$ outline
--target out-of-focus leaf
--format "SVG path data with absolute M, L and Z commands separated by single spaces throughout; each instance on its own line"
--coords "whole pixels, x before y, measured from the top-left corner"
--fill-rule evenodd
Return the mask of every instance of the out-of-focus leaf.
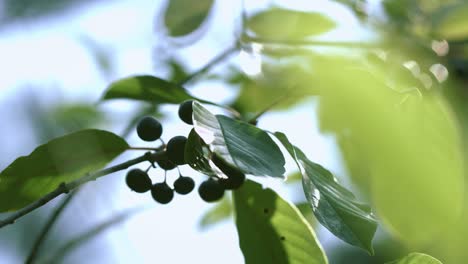
M 287 181 L 287 183 L 293 183 L 300 182 L 302 179 L 302 174 L 300 172 L 296 172 L 291 174 L 286 177 Z
M 302 264 L 306 263 L 311 264 L 323 264 L 328 263 L 326 256 L 322 248 L 317 239 L 313 230 L 295 206 L 282 199 L 275 192 L 270 189 L 262 189 L 260 184 L 250 181 L 246 181 L 241 188 L 233 192 L 237 228 L 239 236 L 240 247 L 243 253 L 246 264 Z
M 225 197 L 219 202 L 214 205 L 209 211 L 204 214 L 199 224 L 200 228 L 205 229 L 206 229 L 220 222 L 230 218 L 231 217 L 233 213 L 232 202 L 231 200 Z
M 42 196 L 52 191 L 62 183 L 71 181 L 103 167 L 112 160 L 126 150 L 129 146 L 123 139 L 112 133 L 100 130 L 88 129 L 69 134 L 52 140 L 38 147 L 29 155 L 18 158 L 0 173 L 0 212 L 15 210 L 20 208 L 36 200 Z
M 79 40 L 90 52 L 95 62 L 98 69 L 106 78 L 112 76 L 115 70 L 114 68 L 114 64 L 112 51 L 109 47 L 102 44 L 87 36 L 82 36 Z
M 53 108 L 50 113 L 49 118 L 53 120 L 56 125 L 61 128 L 68 133 L 87 128 L 94 126 L 104 120 L 104 114 L 98 109 L 94 105 L 84 104 L 62 104 L 64 105 L 59 105 Z
M 335 22 L 325 15 L 317 12 L 307 12 L 291 10 L 276 7 L 257 13 L 247 20 L 247 28 L 259 36 L 271 40 L 294 40 L 301 39 L 325 33 L 331 30 L 336 26 Z
M 262 75 L 251 79 L 240 72 L 234 72 L 229 81 L 233 84 L 239 85 L 240 93 L 232 105 L 236 109 L 243 113 L 253 112 L 254 113 L 261 111 L 273 104 L 275 109 L 286 109 L 299 103 L 313 95 L 317 95 L 317 87 L 313 83 L 309 77 L 314 73 L 309 70 L 305 69 L 299 60 L 297 63 L 293 63 L 277 65 L 262 64 Z
M 177 60 L 173 58 L 167 62 L 171 70 L 170 80 L 174 82 L 179 82 L 185 79 L 189 74 L 184 67 L 182 63 Z
M 257 176 L 283 177 L 285 161 L 280 149 L 265 131 L 244 122 L 232 119 L 226 116 L 218 115 L 216 116 L 212 114 L 198 102 L 194 102 L 193 107 L 193 111 L 194 129 L 204 142 L 210 146 L 211 151 L 223 157 L 226 161 L 246 174 L 251 174 Z
M 440 38 L 445 39 L 449 41 L 457 41 L 464 40 L 468 39 L 468 3 L 462 1 L 456 4 L 443 8 L 438 11 L 432 16 L 433 20 L 433 29 L 436 36 Z
M 60 0 L 37 0 L 33 1 L 27 0 L 3 0 L 2 3 L 2 14 L 4 17 L 2 22 L 7 22 L 0 24 L 5 24 L 10 22 L 21 21 L 32 21 L 35 19 L 52 15 L 56 15 L 74 7 L 85 4 L 94 2 L 90 0 L 70 0 L 66 1 Z
M 359 17 L 364 17 L 368 15 L 365 12 L 364 8 L 367 3 L 367 1 L 365 0 L 335 0 L 333 1 L 341 3 L 347 6 Z
M 443 264 L 440 261 L 428 255 L 420 253 L 412 253 L 407 256 L 399 260 L 394 261 L 386 263 L 387 264 Z
M 170 0 L 164 14 L 164 22 L 170 36 L 176 37 L 180 37 L 188 34 L 198 29 L 207 18 L 214 3 L 214 0 L 199 0 L 195 1 L 189 0 Z
M 116 99 L 118 98 L 123 99 L 132 99 L 150 102 L 154 104 L 161 104 L 165 103 L 172 104 L 178 104 L 189 99 L 197 99 L 192 96 L 181 86 L 154 76 L 144 75 L 140 76 L 133 76 L 118 80 L 110 84 L 103 97 L 103 100 Z
M 121 224 L 135 214 L 142 210 L 138 208 L 136 209 L 130 209 L 113 216 L 107 220 L 92 228 L 84 232 L 72 239 L 65 243 L 57 250 L 52 254 L 43 258 L 44 259 L 39 259 L 38 263 L 63 263 L 68 255 L 81 246 L 100 235 L 111 228 Z
M 354 67 L 343 67 L 339 77 L 332 72 L 321 71 L 321 78 L 328 81 L 323 83 L 322 95 L 319 102 L 320 124 L 326 124 L 326 128 L 355 147 L 356 152 L 347 154 L 354 156 L 355 168 L 363 167 L 361 171 L 368 171 L 368 179 L 360 178 L 367 182 L 376 208 L 385 225 L 393 234 L 408 243 L 421 244 L 436 238 L 438 234 L 451 228 L 460 215 L 464 187 L 463 172 L 463 158 L 459 131 L 454 116 L 445 100 L 437 92 L 429 92 L 421 87 L 408 88 L 408 81 L 398 76 L 388 76 L 388 72 L 374 68 L 370 71 L 356 63 Z M 351 146 L 347 152 L 353 151 Z
M 302 173 L 303 186 L 306 197 L 309 202 L 318 221 L 335 235 L 339 238 L 348 243 L 363 248 L 373 255 L 372 240 L 377 228 L 377 222 L 372 214 L 369 206 L 358 202 L 353 194 L 348 190 L 338 184 L 336 178 L 327 170 L 321 166 L 309 160 L 302 151 L 290 143 L 286 136 L 283 133 L 277 132 L 275 134 L 295 160 L 299 167 Z
M 417 5 L 418 3 L 414 0 L 384 0 L 383 3 L 384 10 L 385 10 L 387 15 L 390 17 L 392 22 L 401 23 L 408 23 L 410 20 L 411 16 L 414 16 L 417 9 Z

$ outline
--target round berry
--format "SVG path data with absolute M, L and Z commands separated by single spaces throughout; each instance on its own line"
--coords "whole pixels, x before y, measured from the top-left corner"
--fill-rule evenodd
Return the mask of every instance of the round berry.
M 167 153 L 166 155 L 162 155 L 160 159 L 158 160 L 157 161 L 158 166 L 164 170 L 169 171 L 167 170 L 171 170 L 177 167 L 177 165 L 172 162 L 167 156 Z
M 170 160 L 177 165 L 182 165 L 186 164 L 185 159 L 185 147 L 187 140 L 187 138 L 183 136 L 176 136 L 169 140 L 168 144 L 167 142 L 166 152 L 169 159 Z
M 223 159 L 217 155 L 215 154 L 212 158 L 213 163 L 228 177 L 219 179 L 219 183 L 223 186 L 224 189 L 229 190 L 238 189 L 244 182 L 246 178 L 244 173 L 243 173 L 237 168 L 229 164 Z
M 145 141 L 154 141 L 160 138 L 162 134 L 163 129 L 161 124 L 158 120 L 153 117 L 149 116 L 146 116 L 140 120 L 137 126 L 137 133 L 140 138 Z
M 195 184 L 193 179 L 189 177 L 184 176 L 180 176 L 174 183 L 174 188 L 177 193 L 180 194 L 184 195 L 190 193 L 194 188 Z
M 146 172 L 142 170 L 138 169 L 132 169 L 127 173 L 126 178 L 126 183 L 129 188 L 134 191 L 139 193 L 143 193 L 151 189 L 152 183 L 150 178 Z
M 236 174 L 233 174 L 228 176 L 228 178 L 223 178 L 219 180 L 220 183 L 224 189 L 229 190 L 234 190 L 240 188 L 243 184 L 246 178 L 245 175 L 246 174 L 240 173 Z
M 222 198 L 224 194 L 224 189 L 221 185 L 217 180 L 209 179 L 208 179 L 201 184 L 198 189 L 199 194 L 202 199 L 207 202 L 213 202 L 218 200 Z
M 193 121 L 192 117 L 193 113 L 193 100 L 187 100 L 180 104 L 178 112 L 179 118 L 184 122 L 190 125 L 193 125 Z
M 168 184 L 164 182 L 162 183 L 158 183 L 153 185 L 151 189 L 151 194 L 154 200 L 158 202 L 158 203 L 165 204 L 169 203 L 173 198 L 174 194 L 173 190 L 167 185 Z

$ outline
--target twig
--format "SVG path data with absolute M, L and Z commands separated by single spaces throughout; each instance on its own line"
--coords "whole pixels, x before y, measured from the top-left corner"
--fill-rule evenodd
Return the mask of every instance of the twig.
M 238 45 L 237 44 L 230 47 L 214 58 L 204 66 L 198 70 L 188 76 L 178 83 L 181 85 L 185 84 L 189 82 L 196 77 L 204 73 L 210 69 L 215 65 L 222 61 L 227 57 L 229 56 L 238 49 Z
M 136 213 L 140 213 L 144 208 L 132 208 L 134 209 L 129 209 L 114 216 L 92 228 L 80 234 L 76 237 L 65 243 L 50 257 L 46 259 L 43 258 L 39 259 L 39 263 L 64 263 L 64 258 L 71 252 L 85 242 L 94 238 L 105 231 L 117 224 L 119 224 L 126 220 L 132 216 Z
M 276 100 L 274 101 L 262 110 L 255 115 L 255 116 L 251 118 L 248 122 L 250 124 L 256 125 L 258 119 L 264 114 L 282 101 L 287 98 L 290 97 L 290 93 L 286 93 L 286 94 L 280 97 Z M 291 90 L 290 88 L 289 90 Z
M 246 34 L 242 34 L 241 41 L 244 45 L 245 43 L 254 42 L 264 44 L 282 45 L 297 46 L 324 46 L 342 48 L 360 48 L 364 49 L 371 48 L 378 48 L 382 46 L 377 44 L 366 42 L 357 42 L 331 41 L 309 40 L 291 40 L 283 39 L 285 40 L 277 39 L 269 39 L 267 38 L 250 36 Z
M 35 241 L 33 246 L 27 259 L 25 263 L 28 264 L 32 264 L 38 253 L 42 244 L 42 243 L 46 238 L 49 232 L 62 212 L 75 196 L 80 189 L 76 189 L 76 190 L 66 197 L 59 206 L 53 213 L 51 217 L 48 220 L 46 224 L 42 229 L 41 232 Z
M 149 161 L 151 162 L 158 161 L 164 154 L 164 152 L 160 152 L 152 153 L 148 152 L 143 155 L 136 158 L 102 170 L 92 173 L 90 173 L 82 177 L 68 183 L 62 183 L 53 191 L 43 196 L 39 199 L 23 208 L 15 212 L 8 217 L 0 221 L 0 229 L 7 225 L 12 224 L 18 219 L 25 215 L 42 206 L 46 204 L 55 198 L 62 194 L 68 193 L 74 189 L 89 181 L 93 181 L 103 176 L 122 170 L 126 169 L 129 167 L 145 161 Z
M 129 147 L 128 150 L 141 150 L 158 151 L 162 151 L 165 147 L 165 145 L 163 145 L 161 146 L 156 148 L 146 147 Z

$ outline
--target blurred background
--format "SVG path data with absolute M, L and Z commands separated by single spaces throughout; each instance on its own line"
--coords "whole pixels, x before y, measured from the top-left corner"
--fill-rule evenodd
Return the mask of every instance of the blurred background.
M 344 185 L 353 190 L 360 199 L 375 206 L 381 223 L 374 243 L 376 255 L 371 257 L 364 251 L 345 244 L 315 222 L 292 163 L 288 161 L 288 174 L 292 175 L 286 182 L 262 179 L 262 183 L 275 189 L 280 195 L 296 204 L 315 228 L 331 263 L 383 263 L 415 251 L 428 253 L 447 263 L 463 263 L 468 257 L 465 248 L 468 232 L 464 199 L 464 174 L 467 120 L 468 36 L 468 4 L 463 1 L 412 0 L 262 1 L 185 1 L 185 5 L 172 7 L 177 15 L 194 9 L 207 10 L 196 30 L 187 32 L 168 30 L 170 1 L 128 0 L 46 0 L 1 0 L 0 8 L 0 168 L 4 168 L 19 156 L 28 154 L 37 146 L 55 137 L 85 128 L 105 129 L 126 137 L 131 146 L 147 146 L 136 135 L 132 126 L 143 114 L 155 115 L 163 121 L 165 141 L 176 135 L 187 135 L 191 129 L 177 120 L 177 105 L 155 106 L 144 102 L 117 100 L 102 102 L 100 98 L 110 82 L 130 75 L 149 74 L 179 82 L 237 43 L 239 48 L 205 73 L 185 84 L 190 92 L 198 97 L 232 106 L 246 116 L 252 116 L 273 104 L 273 108 L 260 118 L 258 126 L 271 131 L 282 131 L 314 161 L 332 170 Z M 38 263 L 243 263 L 228 196 L 219 204 L 205 204 L 195 192 L 176 199 L 167 206 L 156 204 L 150 196 L 131 192 L 124 183 L 125 172 L 118 172 L 84 186 L 66 209 L 43 246 Z M 0 231 L 0 263 L 22 263 L 29 253 L 35 238 L 63 196 Z M 194 176 L 197 183 L 205 179 L 184 165 L 181 174 Z M 120 156 L 114 163 L 142 154 L 131 152 Z M 154 179 L 162 179 L 163 173 L 154 171 L 150 176 Z M 177 176 L 175 172 L 169 172 L 169 181 Z

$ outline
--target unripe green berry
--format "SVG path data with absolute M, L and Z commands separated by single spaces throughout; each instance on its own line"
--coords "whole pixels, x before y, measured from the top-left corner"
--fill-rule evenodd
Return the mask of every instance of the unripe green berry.
M 158 202 L 158 203 L 165 204 L 169 203 L 173 198 L 174 196 L 174 191 L 167 185 L 168 184 L 164 182 L 162 183 L 158 183 L 153 185 L 151 189 L 151 194 L 154 200 Z
M 189 193 L 194 189 L 195 183 L 193 179 L 189 177 L 184 176 L 180 176 L 174 183 L 174 188 L 177 193 L 180 194 L 184 195 Z
M 138 169 L 132 169 L 127 173 L 126 178 L 126 183 L 129 188 L 134 191 L 139 193 L 143 193 L 151 189 L 152 184 L 151 180 L 146 172 L 142 170 Z
M 224 189 L 217 180 L 209 179 L 208 179 L 201 184 L 198 189 L 199 194 L 202 199 L 207 202 L 213 202 L 219 200 L 223 197 L 224 193 Z
M 184 122 L 190 125 L 193 125 L 193 118 L 192 120 L 193 112 L 193 100 L 187 100 L 180 104 L 178 112 L 179 118 Z
M 187 138 L 183 136 L 176 136 L 169 140 L 167 144 L 166 151 L 168 158 L 174 163 L 178 165 L 182 165 L 186 164 L 185 159 L 185 147 L 187 140 Z
M 146 116 L 140 120 L 137 126 L 137 133 L 140 138 L 145 141 L 154 141 L 160 138 L 162 134 L 163 129 L 161 124 L 158 120 L 153 117 L 149 116 Z

